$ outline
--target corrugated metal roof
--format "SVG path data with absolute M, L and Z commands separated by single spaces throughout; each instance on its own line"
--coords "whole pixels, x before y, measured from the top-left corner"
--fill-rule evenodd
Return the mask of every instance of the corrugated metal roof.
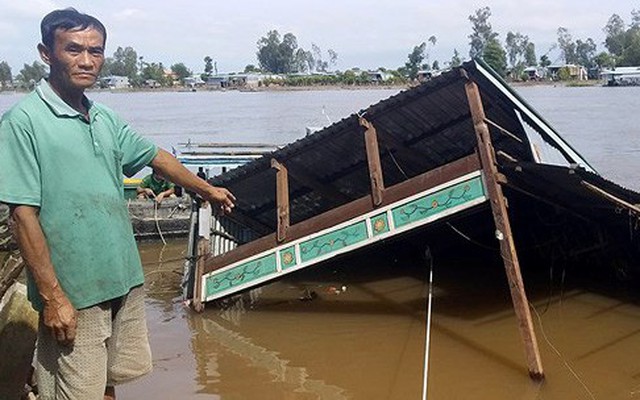
M 564 154 L 568 164 L 578 163 L 590 168 L 586 162 L 537 114 L 511 89 L 484 64 L 472 60 L 419 86 L 395 95 L 259 159 L 214 178 L 213 184 L 229 188 L 238 199 L 237 211 L 275 230 L 276 226 L 275 171 L 271 169 L 270 161 L 273 157 L 286 166 L 289 172 L 291 224 L 295 224 L 333 208 L 369 194 L 370 187 L 364 139 L 364 129 L 359 124 L 359 117 L 363 116 L 377 129 L 385 187 L 390 186 L 473 153 L 477 143 L 465 89 L 467 79 L 473 80 L 479 86 L 487 118 L 520 140 L 515 139 L 494 126 L 490 128 L 495 150 L 503 152 L 520 161 L 534 161 L 531 146 L 519 115 L 551 145 Z

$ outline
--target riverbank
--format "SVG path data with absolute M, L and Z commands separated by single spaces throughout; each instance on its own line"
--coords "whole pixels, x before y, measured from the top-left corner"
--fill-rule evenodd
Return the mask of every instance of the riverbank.
M 346 85 L 338 84 L 336 85 L 316 85 L 298 86 L 278 85 L 224 88 L 196 87 L 198 88 L 177 87 L 141 88 L 143 87 L 110 89 L 108 88 L 94 88 L 87 90 L 87 92 L 96 93 L 147 93 L 170 92 L 180 93 L 199 92 L 224 92 L 228 91 L 249 92 L 285 92 L 308 91 L 334 91 L 338 90 L 351 91 L 376 90 L 404 90 L 415 86 L 411 84 L 394 84 L 390 85 L 382 84 L 360 85 Z M 605 86 L 602 81 L 598 80 L 580 81 L 555 81 L 541 80 L 539 81 L 516 81 L 508 82 L 509 85 L 515 87 L 584 87 Z M 8 95 L 29 93 L 29 90 L 0 90 L 0 95 Z

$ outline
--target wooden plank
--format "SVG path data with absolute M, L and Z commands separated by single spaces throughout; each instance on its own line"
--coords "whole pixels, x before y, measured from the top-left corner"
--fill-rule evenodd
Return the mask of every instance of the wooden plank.
M 360 125 L 365 128 L 365 143 L 371 187 L 371 193 L 372 201 L 375 206 L 379 206 L 383 202 L 384 184 L 377 135 L 375 127 L 368 121 L 364 117 L 360 117 L 359 120 Z
M 194 276 L 194 295 L 192 301 L 192 307 L 196 312 L 200 312 L 204 310 L 204 305 L 201 300 L 202 298 L 202 278 L 210 249 L 209 240 L 205 238 L 198 238 L 196 266 Z
M 591 191 L 601 196 L 617 205 L 626 209 L 630 212 L 640 216 L 640 207 L 637 206 L 617 197 L 594 185 L 588 182 L 583 180 L 580 184 L 585 187 Z
M 496 228 L 496 236 L 500 244 L 500 249 L 508 280 L 514 309 L 517 317 L 519 330 L 524 344 L 527 363 L 530 375 L 533 379 L 540 380 L 544 378 L 544 374 L 532 319 L 519 265 L 518 259 L 507 210 L 506 200 L 497 179 L 498 173 L 495 158 L 495 154 L 491 139 L 479 90 L 477 84 L 471 80 L 464 84 L 474 124 L 475 131 L 478 143 L 478 149 L 487 187 L 487 194 L 489 198 Z
M 277 241 L 280 243 L 286 239 L 287 231 L 290 225 L 290 210 L 289 197 L 288 174 L 287 168 L 276 160 L 276 159 L 271 158 L 271 167 L 277 171 L 276 176 L 276 193 L 277 215 Z
M 477 155 L 473 154 L 466 157 L 424 173 L 386 189 L 384 198 L 381 206 L 387 205 L 425 190 L 452 180 L 456 178 L 478 170 L 480 165 Z M 284 243 L 289 242 L 346 221 L 375 209 L 372 204 L 370 196 L 366 196 L 291 226 L 288 231 L 287 237 Z M 279 245 L 275 234 L 271 234 L 238 247 L 231 251 L 208 260 L 204 273 L 207 273 L 222 268 L 235 262 L 270 249 Z M 231 217 L 237 211 L 233 210 Z

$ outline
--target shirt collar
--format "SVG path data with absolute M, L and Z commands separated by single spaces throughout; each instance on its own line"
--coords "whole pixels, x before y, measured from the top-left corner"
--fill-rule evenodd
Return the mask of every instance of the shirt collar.
M 57 116 L 80 117 L 84 117 L 81 113 L 74 109 L 62 100 L 58 94 L 54 91 L 49 83 L 46 79 L 42 79 L 36 86 L 36 91 L 39 96 L 51 109 Z M 93 102 L 83 95 L 83 101 L 87 107 L 91 116 L 94 112 Z

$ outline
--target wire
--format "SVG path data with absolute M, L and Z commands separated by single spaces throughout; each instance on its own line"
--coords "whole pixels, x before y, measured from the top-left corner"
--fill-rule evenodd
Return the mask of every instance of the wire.
M 455 227 L 450 223 L 446 222 L 447 226 L 448 226 L 456 233 L 471 243 L 483 248 L 486 249 L 494 251 L 499 251 L 499 249 L 491 246 L 486 245 L 476 241 Z
M 387 151 L 387 152 L 394 163 L 398 169 L 402 174 L 404 176 L 405 180 L 409 180 L 409 178 L 408 176 L 402 168 L 397 161 L 395 157 L 387 145 L 385 143 L 385 147 Z

